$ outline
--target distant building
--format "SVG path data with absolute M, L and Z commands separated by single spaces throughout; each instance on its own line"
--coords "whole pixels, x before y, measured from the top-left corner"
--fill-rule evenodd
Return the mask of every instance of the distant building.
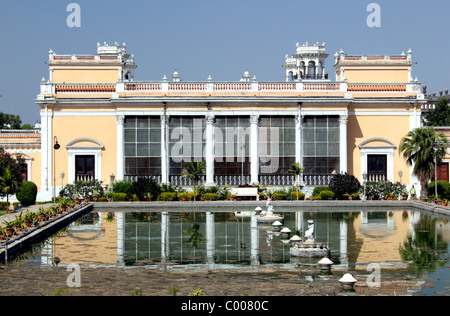
M 411 130 L 420 126 L 421 109 L 427 102 L 422 93 L 420 83 L 412 77 L 412 51 L 396 55 L 348 55 L 342 50 L 334 55 L 335 81 L 330 80 L 324 66 L 327 56 L 324 44 L 297 44 L 295 53 L 283 64 L 286 81 L 260 82 L 246 71 L 240 80 L 231 82 L 216 82 L 210 77 L 205 81 L 186 82 L 178 72 L 174 72 L 172 78 L 153 81 L 134 81 L 136 66 L 134 56 L 127 53 L 125 44 L 97 45 L 97 53 L 90 55 L 61 55 L 49 51 L 49 79 L 42 79 L 40 92 L 35 101 L 41 112 L 41 141 L 37 157 L 33 157 L 31 179 L 38 184 L 40 200 L 48 200 L 52 196 L 54 178 L 58 187 L 79 179 L 98 179 L 109 185 L 112 174 L 116 180 L 152 177 L 162 183 L 178 185 L 191 185 L 181 175 L 183 162 L 202 161 L 206 163 L 205 185 L 228 185 L 258 184 L 278 186 L 293 186 L 296 178 L 286 172 L 295 161 L 305 168 L 302 180 L 305 186 L 326 185 L 333 174 L 347 172 L 361 179 L 366 172 L 371 180 L 400 181 L 398 171 L 403 170 L 402 182 L 409 185 L 419 183 L 398 150 L 401 139 Z M 57 140 L 60 150 L 52 149 Z M 66 178 L 59 179 L 62 172 Z

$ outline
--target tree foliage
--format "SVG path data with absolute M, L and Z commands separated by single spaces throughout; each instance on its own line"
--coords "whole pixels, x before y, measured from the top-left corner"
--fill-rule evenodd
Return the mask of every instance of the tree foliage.
M 442 97 L 436 102 L 435 107 L 435 108 L 426 113 L 424 119 L 425 117 L 424 124 L 427 126 L 450 126 L 450 109 L 449 104 L 448 106 L 449 101 L 446 97 Z
M 421 184 L 422 190 L 426 190 L 426 183 L 434 177 L 435 167 L 435 153 L 437 160 L 438 166 L 444 156 L 448 140 L 441 132 L 437 133 L 431 126 L 426 128 L 418 128 L 409 132 L 407 136 L 402 139 L 399 149 L 403 154 L 404 157 L 409 165 L 414 165 L 414 173 L 418 178 Z M 434 150 L 433 146 L 437 146 L 437 151 Z
M 337 199 L 344 199 L 344 194 L 351 194 L 356 193 L 361 189 L 361 185 L 358 179 L 352 175 L 347 174 L 349 173 L 342 174 L 338 174 L 334 175 L 330 181 L 329 187 L 331 191 L 335 193 Z
M 11 114 L 4 113 L 0 112 L 0 129 L 21 129 L 21 125 L 22 121 L 21 122 L 20 116 Z

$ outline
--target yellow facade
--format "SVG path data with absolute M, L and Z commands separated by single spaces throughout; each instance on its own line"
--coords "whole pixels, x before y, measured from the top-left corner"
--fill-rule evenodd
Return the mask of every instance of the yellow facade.
M 386 181 L 400 181 L 398 171 L 403 170 L 402 182 L 410 185 L 418 183 L 398 149 L 401 139 L 411 130 L 420 126 L 420 108 L 424 102 L 419 83 L 411 78 L 412 63 L 411 50 L 408 54 L 379 56 L 350 56 L 341 52 L 335 56 L 336 81 L 325 79 L 324 69 L 315 68 L 314 79 L 297 80 L 284 82 L 258 82 L 246 73 L 240 82 L 183 82 L 176 72 L 171 80 L 140 82 L 134 81 L 134 57 L 126 53 L 125 46 L 99 45 L 96 55 L 58 55 L 51 51 L 49 59 L 50 81 L 41 83 L 41 92 L 36 99 L 41 111 L 43 149 L 41 156 L 40 180 L 36 175 L 35 180 L 42 184 L 40 188 L 49 194 L 53 177 L 52 170 L 56 168 L 57 184 L 62 171 L 65 175 L 64 184 L 74 181 L 76 169 L 74 165 L 77 157 L 87 155 L 95 156 L 95 178 L 109 185 L 111 173 L 119 180 L 127 177 L 125 158 L 126 147 L 125 128 L 127 118 L 137 117 L 158 119 L 178 117 L 206 117 L 202 124 L 207 125 L 207 118 L 243 116 L 254 118 L 279 116 L 297 120 L 296 131 L 302 130 L 301 117 L 322 117 L 339 118 L 340 140 L 340 166 L 337 171 L 353 174 L 362 181 L 362 174 L 367 172 L 367 158 L 372 155 L 383 155 L 387 157 Z M 158 178 L 162 183 L 171 182 L 170 148 L 161 145 L 161 164 Z M 251 146 L 248 178 L 255 184 L 259 181 L 258 146 Z M 302 163 L 305 152 L 303 135 L 295 134 L 295 160 Z M 213 168 L 206 180 L 209 185 L 218 184 Z M 54 136 L 63 147 L 53 153 Z M 214 163 L 214 158 L 204 157 L 209 164 Z M 257 136 L 255 127 L 249 135 Z M 321 51 L 323 59 L 329 55 Z M 205 133 L 204 142 L 210 142 Z M 161 122 L 161 134 L 165 126 Z

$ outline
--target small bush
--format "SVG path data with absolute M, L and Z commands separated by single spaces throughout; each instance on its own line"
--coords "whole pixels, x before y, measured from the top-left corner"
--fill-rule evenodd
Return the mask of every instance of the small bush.
M 326 191 L 330 191 L 330 188 L 327 186 L 319 186 L 314 188 L 313 193 L 312 195 L 315 196 L 319 194 L 323 191 L 328 190 Z
M 439 198 L 448 199 L 446 200 L 450 199 L 450 186 L 449 182 L 440 180 L 438 181 L 437 182 L 437 191 Z M 429 183 L 427 188 L 428 192 L 428 196 L 434 196 L 435 194 L 435 183 L 434 181 L 430 183 Z
M 174 201 L 178 200 L 177 195 L 175 192 L 163 192 L 157 197 L 157 201 Z
M 297 193 L 295 191 L 291 191 L 290 194 L 292 200 L 297 200 Z M 301 192 L 298 193 L 299 199 L 300 200 L 305 200 L 305 194 Z
M 281 193 L 274 193 L 273 196 L 272 195 L 274 201 L 277 200 L 286 200 L 287 194 Z
M 27 206 L 34 205 L 36 202 L 37 191 L 37 187 L 35 183 L 28 181 L 26 181 L 22 183 L 21 187 L 17 193 L 16 192 L 16 197 L 20 202 L 23 206 Z
M 320 195 L 320 199 L 323 200 L 329 200 L 334 198 L 335 196 L 335 195 L 332 191 L 328 190 L 325 190 L 321 191 L 319 195 Z
M 355 193 L 359 191 L 361 187 L 359 180 L 352 175 L 346 174 L 337 174 L 332 177 L 329 187 L 331 191 L 335 193 L 336 197 L 341 200 L 341 199 L 346 199 L 343 194 L 350 194 Z
M 208 201 L 216 201 L 218 198 L 218 194 L 214 193 L 204 193 L 204 195 L 203 195 L 205 200 Z
M 113 201 L 127 201 L 127 194 L 125 193 L 114 193 L 113 196 Z

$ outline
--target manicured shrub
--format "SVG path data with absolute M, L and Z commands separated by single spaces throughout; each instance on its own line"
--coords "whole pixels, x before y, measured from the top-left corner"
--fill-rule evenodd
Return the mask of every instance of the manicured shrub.
M 320 199 L 321 200 L 329 200 L 334 198 L 335 196 L 335 195 L 332 191 L 328 190 L 324 190 L 319 193 Z
M 28 181 L 24 181 L 26 182 L 23 182 L 19 190 L 16 194 L 16 198 L 20 201 L 21 205 L 26 206 L 34 205 L 36 202 L 37 191 L 37 187 L 35 183 Z
M 125 193 L 113 193 L 113 201 L 127 201 L 127 194 Z
M 297 200 L 297 193 L 295 191 L 291 191 L 290 194 L 291 199 L 293 200 Z M 300 200 L 305 200 L 305 194 L 301 192 L 298 193 L 299 199 Z
M 204 195 L 203 195 L 205 200 L 208 201 L 216 201 L 218 198 L 218 194 L 214 193 L 204 193 Z
M 313 193 L 312 195 L 315 196 L 319 194 L 323 191 L 328 190 L 328 191 L 330 190 L 329 186 L 319 186 L 314 188 Z
M 145 195 L 146 193 L 150 193 L 151 195 L 156 197 L 160 195 L 161 191 L 161 189 L 159 185 L 156 180 L 142 177 L 141 177 L 132 183 L 131 188 L 131 192 L 132 196 L 136 195 L 139 200 L 145 200 Z
M 337 199 L 347 199 L 343 194 L 349 194 L 356 193 L 360 190 L 361 186 L 359 180 L 352 175 L 347 174 L 349 173 L 342 174 L 338 174 L 334 175 L 330 181 L 329 187 L 331 191 L 335 193 Z
M 287 194 L 281 193 L 274 193 L 272 197 L 274 201 L 277 200 L 286 200 Z
M 157 201 L 176 201 L 178 200 L 177 195 L 175 192 L 163 192 L 157 197 Z

